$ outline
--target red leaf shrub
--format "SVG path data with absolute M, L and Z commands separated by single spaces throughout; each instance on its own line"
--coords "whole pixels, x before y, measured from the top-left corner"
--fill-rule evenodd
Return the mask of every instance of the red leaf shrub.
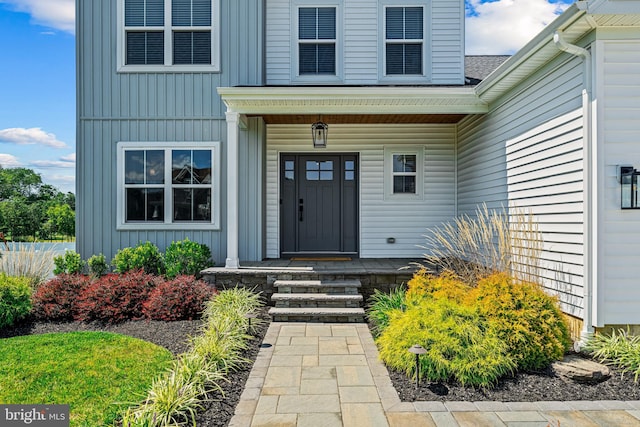
M 146 316 L 153 320 L 173 321 L 182 320 L 191 320 L 199 317 L 204 309 L 204 305 L 212 296 L 216 291 L 204 281 L 196 279 L 192 276 L 183 275 L 169 281 L 158 282 L 157 286 L 150 294 L 148 299 L 143 305 L 143 311 Z
M 78 303 L 78 313 L 75 320 L 88 321 L 96 320 L 108 323 L 115 323 L 127 320 L 135 320 L 143 318 L 143 303 L 148 299 L 149 295 L 161 278 L 145 273 L 141 270 L 119 274 L 107 274 L 94 282 L 80 295 Z
M 77 274 L 61 274 L 49 280 L 38 288 L 32 297 L 33 305 L 33 314 L 38 319 L 51 321 L 72 320 L 78 315 L 78 298 L 91 283 L 91 277 Z

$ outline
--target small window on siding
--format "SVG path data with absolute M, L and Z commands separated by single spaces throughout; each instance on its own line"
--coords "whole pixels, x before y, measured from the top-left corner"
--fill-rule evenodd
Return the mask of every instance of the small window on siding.
M 424 160 L 423 146 L 405 146 L 403 147 L 389 147 L 385 148 L 385 198 L 390 199 L 421 199 L 423 192 Z
M 323 74 L 336 75 L 336 7 L 302 7 L 298 9 L 298 41 L 299 75 L 318 75 Z
M 175 229 L 184 228 L 209 228 L 218 226 L 220 208 L 219 203 L 219 143 L 191 143 L 198 145 L 183 146 L 178 143 L 159 143 L 146 145 L 131 143 L 119 143 L 118 160 L 119 192 L 118 203 L 119 219 L 118 224 L 119 228 L 132 228 L 149 229 L 155 227 Z
M 121 0 L 124 5 L 124 66 L 153 65 L 216 65 L 218 55 L 216 42 L 219 29 L 217 12 L 219 0 Z M 168 9 L 170 16 L 165 21 L 165 13 Z
M 385 12 L 385 75 L 423 75 L 424 27 L 424 7 L 386 7 Z

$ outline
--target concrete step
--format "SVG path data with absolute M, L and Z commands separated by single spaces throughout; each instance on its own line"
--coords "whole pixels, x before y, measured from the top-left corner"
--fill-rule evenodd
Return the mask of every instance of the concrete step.
M 351 295 L 358 294 L 358 289 L 362 286 L 359 280 L 330 281 L 312 280 L 276 280 L 274 283 L 274 287 L 278 289 L 278 293 L 316 293 L 339 294 L 347 294 Z
M 301 308 L 308 307 L 323 307 L 346 308 L 358 308 L 363 300 L 362 295 L 358 294 L 349 295 L 343 294 L 311 293 L 276 293 L 271 296 L 271 301 L 274 302 L 276 307 L 297 307 Z
M 324 307 L 287 308 L 282 307 L 273 307 L 268 311 L 274 321 L 285 322 L 293 322 L 297 321 L 310 322 L 347 322 L 352 323 L 363 322 L 365 314 L 364 309 L 360 308 L 346 308 Z

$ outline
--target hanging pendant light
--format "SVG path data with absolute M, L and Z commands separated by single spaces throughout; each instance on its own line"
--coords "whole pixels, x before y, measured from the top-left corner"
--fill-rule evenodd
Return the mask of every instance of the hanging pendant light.
M 327 143 L 328 131 L 328 125 L 322 121 L 320 116 L 318 120 L 312 124 L 311 128 L 312 130 L 312 134 L 313 144 L 314 148 L 326 148 Z

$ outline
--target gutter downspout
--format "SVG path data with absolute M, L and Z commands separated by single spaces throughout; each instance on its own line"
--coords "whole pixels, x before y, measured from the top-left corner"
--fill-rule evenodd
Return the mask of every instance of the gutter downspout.
M 553 37 L 554 42 L 559 50 L 583 58 L 584 70 L 584 75 L 582 95 L 583 121 L 584 172 L 584 196 L 585 208 L 584 212 L 585 278 L 583 300 L 584 298 L 583 326 L 579 341 L 575 343 L 575 349 L 580 350 L 584 345 L 587 339 L 594 334 L 593 322 L 593 291 L 598 272 L 597 263 L 597 210 L 594 205 L 597 198 L 594 189 L 594 184 L 597 173 L 594 169 L 596 165 L 595 158 L 595 151 L 593 146 L 592 127 L 592 58 L 590 53 L 587 49 L 567 43 L 563 38 L 562 32 L 556 31 Z

